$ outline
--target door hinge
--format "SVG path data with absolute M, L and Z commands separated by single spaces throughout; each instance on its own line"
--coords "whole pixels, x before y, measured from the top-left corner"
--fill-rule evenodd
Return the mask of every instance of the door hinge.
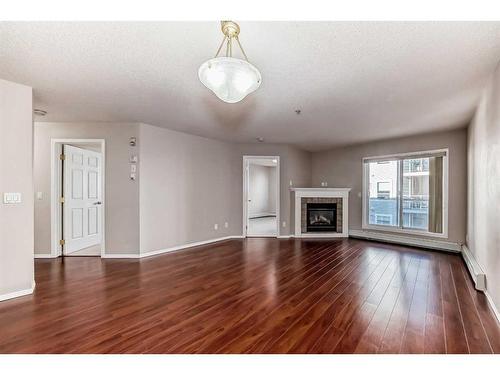
M 65 155 L 64 154 L 60 154 L 60 160 L 65 160 Z
M 60 197 L 60 203 L 65 203 L 65 198 L 64 197 Z
M 59 242 L 61 246 L 64 246 L 65 244 L 65 240 L 63 239 L 62 238 Z

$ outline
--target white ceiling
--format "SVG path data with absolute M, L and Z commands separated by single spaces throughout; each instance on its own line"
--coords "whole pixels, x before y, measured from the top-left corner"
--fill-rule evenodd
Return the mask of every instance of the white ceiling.
M 43 121 L 84 121 L 141 122 L 208 137 L 237 142 L 256 142 L 255 137 L 264 137 L 267 143 L 290 143 L 309 150 L 317 150 L 335 146 L 464 126 L 470 120 L 482 89 L 500 57 L 500 22 L 399 22 L 240 22 L 241 30 L 240 39 L 249 58 L 261 71 L 264 81 L 259 89 L 239 104 L 222 103 L 198 81 L 198 65 L 214 55 L 222 37 L 218 22 L 211 22 L 117 23 L 0 23 L 0 78 L 33 86 L 35 95 L 35 107 L 49 111 Z M 302 109 L 298 116 L 294 109 Z

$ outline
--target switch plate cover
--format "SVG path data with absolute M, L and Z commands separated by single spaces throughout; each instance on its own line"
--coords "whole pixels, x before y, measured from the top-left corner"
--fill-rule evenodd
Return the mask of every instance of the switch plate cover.
M 4 204 L 14 204 L 21 203 L 21 193 L 4 193 Z

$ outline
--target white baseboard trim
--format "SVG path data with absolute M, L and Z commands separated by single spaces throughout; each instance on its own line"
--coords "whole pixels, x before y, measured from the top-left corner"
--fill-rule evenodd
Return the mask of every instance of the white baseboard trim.
M 101 255 L 101 258 L 114 259 L 136 259 L 140 258 L 140 255 L 138 254 L 131 254 L 109 253 L 107 254 Z
M 287 239 L 292 238 L 295 236 L 291 235 L 280 235 L 276 237 L 279 239 Z
M 349 230 L 349 236 L 355 238 L 370 239 L 385 242 L 394 243 L 412 246 L 457 253 L 461 253 L 461 245 L 457 243 L 424 238 L 418 238 L 407 236 L 398 235 L 362 230 Z
M 180 250 L 189 248 L 197 246 L 205 245 L 213 243 L 227 240 L 232 239 L 241 239 L 245 237 L 242 235 L 236 235 L 232 236 L 228 236 L 203 241 L 195 242 L 163 249 L 148 252 L 139 254 L 110 253 L 107 253 L 101 256 L 101 258 L 110 259 L 138 259 Z M 53 256 L 50 254 L 35 254 L 35 258 L 55 258 L 58 256 Z
M 273 235 L 269 235 L 265 234 L 261 235 L 255 234 L 257 235 L 247 235 L 246 238 L 279 238 L 279 236 Z
M 182 245 L 180 245 L 164 249 L 157 250 L 143 253 L 141 253 L 139 257 L 142 258 L 158 255 L 170 252 L 177 251 L 193 247 L 210 244 L 213 243 L 233 239 L 240 239 L 245 237 L 238 235 L 236 236 L 229 236 L 223 237 L 202 241 L 194 242 Z
M 13 292 L 1 295 L 0 296 L 0 301 L 3 301 L 23 296 L 28 295 L 33 293 L 36 285 L 35 281 L 33 279 L 31 288 Z
M 295 238 L 302 239 L 331 239 L 346 238 L 349 236 L 343 233 L 323 233 L 317 232 L 319 233 L 302 233 L 298 235 L 294 235 Z
M 35 253 L 34 256 L 35 259 L 40 259 L 51 258 L 55 258 L 58 256 L 55 256 L 49 253 L 49 254 L 44 253 L 42 254 Z
M 500 323 L 500 312 L 494 303 L 492 299 L 490 294 L 485 289 L 484 293 L 487 299 L 488 303 L 494 314 L 498 322 Z
M 462 247 L 462 255 L 471 276 L 475 284 L 475 289 L 482 291 L 486 291 L 486 275 L 483 269 L 477 261 L 472 253 L 465 244 Z

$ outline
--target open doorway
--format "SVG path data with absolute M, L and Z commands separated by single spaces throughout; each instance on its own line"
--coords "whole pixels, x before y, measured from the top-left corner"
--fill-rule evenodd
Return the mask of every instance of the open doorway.
M 279 220 L 280 198 L 279 190 L 280 182 L 280 160 L 278 156 L 243 156 L 243 220 L 244 236 L 249 237 L 279 237 Z
M 52 245 L 51 256 L 102 256 L 104 252 L 105 205 L 104 194 L 105 181 L 104 177 L 105 155 L 105 141 L 101 139 L 52 139 L 51 146 L 52 161 L 51 166 L 51 239 Z

